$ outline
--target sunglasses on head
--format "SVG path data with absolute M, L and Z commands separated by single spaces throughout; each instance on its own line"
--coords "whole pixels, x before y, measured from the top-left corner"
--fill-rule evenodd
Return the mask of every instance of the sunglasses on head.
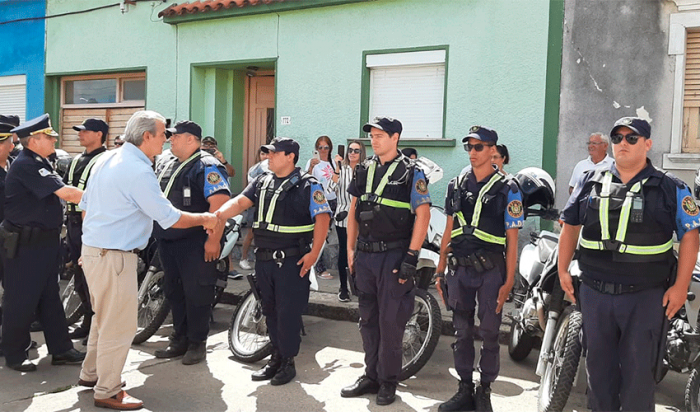
M 348 148 L 348 154 L 359 154 L 361 153 L 361 149 L 357 148 L 358 149 Z
M 620 144 L 623 139 L 623 138 L 631 145 L 635 145 L 637 142 L 642 136 L 630 133 L 625 135 L 621 134 L 617 134 L 613 135 L 610 137 L 613 144 Z
M 478 152 L 481 152 L 486 147 L 490 147 L 494 145 L 492 144 L 488 144 L 478 143 L 473 145 L 469 143 L 468 143 L 464 145 L 464 147 L 465 151 L 469 152 L 473 149 Z
M 328 150 L 331 148 L 328 146 L 319 146 L 318 145 L 317 150 Z

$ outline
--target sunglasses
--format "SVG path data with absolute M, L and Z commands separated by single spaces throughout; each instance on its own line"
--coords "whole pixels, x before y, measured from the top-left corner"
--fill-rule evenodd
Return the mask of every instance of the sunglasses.
M 481 152 L 486 147 L 490 147 L 494 145 L 492 144 L 484 144 L 480 143 L 472 145 L 468 143 L 464 145 L 464 147 L 465 151 L 469 152 L 473 149 L 477 152 Z
M 361 153 L 361 149 L 357 149 L 349 148 L 347 152 L 349 153 L 347 154 L 359 154 Z
M 330 148 L 330 146 L 319 146 L 318 145 L 317 150 L 329 150 Z
M 623 138 L 631 145 L 635 145 L 637 142 L 642 136 L 633 134 L 628 134 L 624 135 L 620 134 L 616 134 L 611 136 L 611 140 L 613 144 L 620 144 L 623 139 Z
M 123 145 L 123 142 L 115 142 L 114 145 L 115 147 L 119 147 Z

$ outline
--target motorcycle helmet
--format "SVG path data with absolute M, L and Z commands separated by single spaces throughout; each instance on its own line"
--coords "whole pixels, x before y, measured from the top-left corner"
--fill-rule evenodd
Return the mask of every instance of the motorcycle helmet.
M 543 216 L 553 211 L 555 199 L 555 186 L 554 181 L 546 171 L 536 167 L 528 167 L 515 174 L 514 177 L 518 184 L 522 193 L 522 201 L 525 212 L 525 218 L 529 215 L 536 216 Z M 539 204 L 540 208 L 533 208 Z
M 695 199 L 700 200 L 700 170 L 699 168 L 696 172 L 695 178 L 694 179 L 694 183 L 693 192 Z

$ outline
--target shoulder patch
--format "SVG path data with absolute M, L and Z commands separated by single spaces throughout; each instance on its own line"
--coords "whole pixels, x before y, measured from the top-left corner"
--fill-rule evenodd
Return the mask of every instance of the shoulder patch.
M 321 205 L 327 202 L 324 194 L 322 190 L 315 190 L 313 194 L 312 195 L 313 201 L 317 204 Z
M 513 218 L 520 218 L 523 214 L 523 206 L 520 200 L 512 200 L 507 206 L 507 211 L 509 215 Z
M 428 193 L 428 189 L 426 180 L 422 178 L 416 181 L 415 188 L 418 193 L 422 195 L 424 195 Z
M 206 179 L 209 184 L 214 185 L 220 182 L 221 180 L 221 176 L 219 173 L 212 171 L 207 174 Z
M 694 200 L 691 196 L 685 196 L 682 200 L 681 204 L 682 208 L 688 215 L 693 216 L 697 216 L 700 212 L 700 210 Z
M 38 170 L 39 174 L 43 177 L 45 177 L 51 174 L 52 173 L 47 170 L 48 169 L 42 168 Z

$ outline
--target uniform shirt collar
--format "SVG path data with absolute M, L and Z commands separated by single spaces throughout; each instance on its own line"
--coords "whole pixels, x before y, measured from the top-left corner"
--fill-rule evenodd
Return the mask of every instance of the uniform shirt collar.
M 107 150 L 104 146 L 100 146 L 100 147 L 96 149 L 89 153 L 86 151 L 83 152 L 83 156 L 94 156 Z
M 650 158 L 646 158 L 646 166 L 636 175 L 627 183 L 632 184 L 636 182 L 651 176 L 657 169 L 652 165 Z M 620 179 L 619 173 L 616 167 L 615 161 L 614 160 L 610 167 L 611 173 L 618 179 Z

